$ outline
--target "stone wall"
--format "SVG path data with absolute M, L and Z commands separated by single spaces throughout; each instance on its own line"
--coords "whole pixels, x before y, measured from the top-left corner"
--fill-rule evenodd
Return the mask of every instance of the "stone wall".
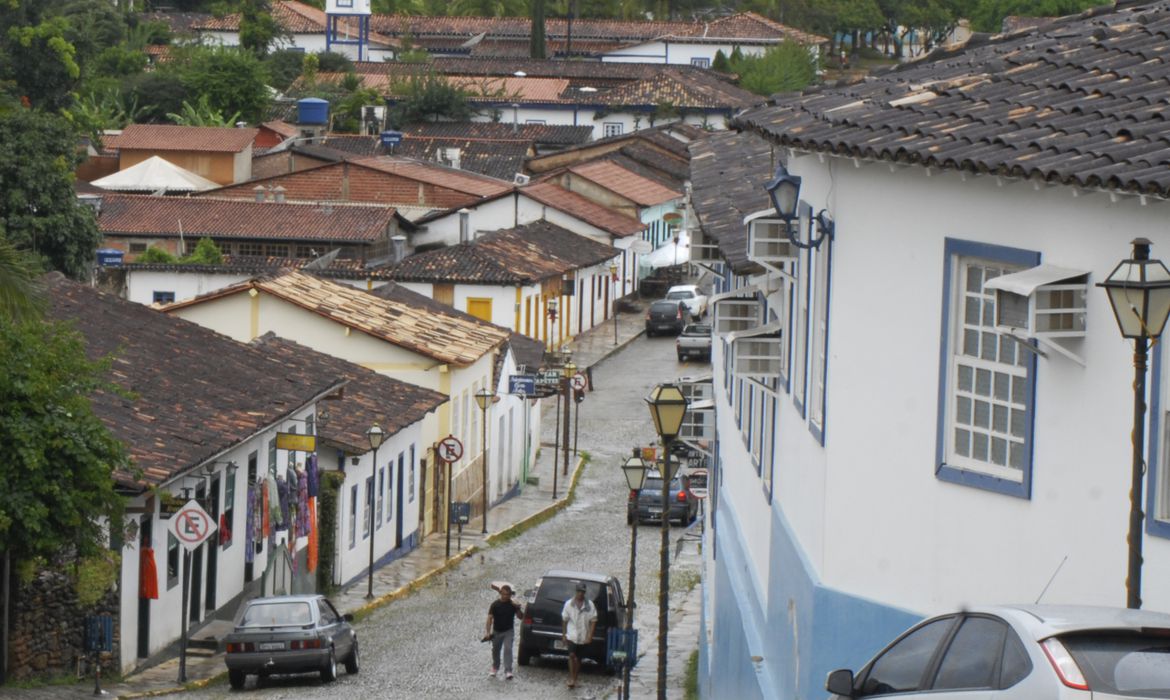
M 12 627 L 9 634 L 9 680 L 21 680 L 39 677 L 53 677 L 78 673 L 78 660 L 84 657 L 85 615 L 109 614 L 113 621 L 113 652 L 101 654 L 102 675 L 113 674 L 120 668 L 119 651 L 118 596 L 112 589 L 91 610 L 81 610 L 72 578 L 62 571 L 46 570 L 35 575 L 30 582 L 16 581 L 11 609 Z M 88 659 L 83 668 L 90 669 Z

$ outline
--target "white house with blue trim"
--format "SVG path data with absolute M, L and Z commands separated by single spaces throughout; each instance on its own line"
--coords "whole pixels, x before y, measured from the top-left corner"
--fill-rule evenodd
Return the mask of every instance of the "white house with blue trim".
M 847 85 L 782 98 L 737 118 L 748 145 L 714 141 L 692 147 L 695 260 L 721 274 L 714 304 L 714 463 L 706 554 L 700 684 L 705 697 L 823 698 L 826 674 L 835 668 L 858 668 L 905 628 L 925 616 L 979 604 L 1035 602 L 1125 606 L 1134 394 L 1133 343 L 1123 338 L 1100 282 L 1130 253 L 1133 238 L 1150 239 L 1153 257 L 1170 258 L 1170 125 L 1160 117 L 1170 65 L 1140 58 L 1167 49 L 1170 2 L 1096 9 L 1027 34 L 1004 35 Z M 1155 342 L 1150 359 L 1144 489 L 1143 608 L 1170 611 L 1170 480 L 1167 351 Z M 798 217 L 788 224 L 778 217 L 762 189 L 780 165 L 799 180 Z M 707 216 L 731 180 L 756 194 L 731 201 L 739 226 Z

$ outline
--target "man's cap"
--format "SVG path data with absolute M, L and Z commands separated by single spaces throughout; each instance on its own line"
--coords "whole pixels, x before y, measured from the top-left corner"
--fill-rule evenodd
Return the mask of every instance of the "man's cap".
M 504 584 L 499 588 L 500 592 L 507 592 L 511 593 L 512 592 L 512 588 L 508 584 Z
M 576 586 L 575 590 L 579 592 L 584 592 L 588 589 L 587 588 L 585 584 L 586 583 L 580 582 L 576 584 Z

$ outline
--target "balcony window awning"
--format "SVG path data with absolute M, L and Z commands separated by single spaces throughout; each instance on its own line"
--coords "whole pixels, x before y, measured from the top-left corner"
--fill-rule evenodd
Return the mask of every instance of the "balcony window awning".
M 988 290 L 1000 290 L 1027 297 L 1031 295 L 1039 287 L 1088 275 L 1087 271 L 1073 269 L 1046 264 L 1041 265 L 1018 272 L 1007 274 L 991 279 L 984 284 L 984 288 Z
M 714 295 L 709 298 L 709 303 L 712 304 L 731 299 L 747 299 L 754 298 L 760 291 L 759 285 L 751 284 Z
M 688 405 L 688 411 L 694 411 L 713 410 L 714 406 L 714 400 L 706 399 L 693 402 Z
M 781 331 L 781 321 L 775 321 L 751 329 L 731 332 L 726 335 L 726 341 L 732 343 L 739 339 L 762 336 L 778 335 Z

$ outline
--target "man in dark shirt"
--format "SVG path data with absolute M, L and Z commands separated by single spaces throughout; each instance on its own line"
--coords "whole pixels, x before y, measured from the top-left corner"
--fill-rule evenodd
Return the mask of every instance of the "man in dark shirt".
M 485 641 L 490 638 L 492 645 L 492 665 L 489 675 L 496 678 L 500 665 L 500 654 L 503 649 L 505 680 L 513 679 L 512 667 L 513 658 L 512 649 L 514 630 L 514 619 L 523 617 L 521 606 L 512 600 L 512 589 L 507 583 L 499 587 L 499 599 L 493 602 L 489 608 L 485 632 Z

